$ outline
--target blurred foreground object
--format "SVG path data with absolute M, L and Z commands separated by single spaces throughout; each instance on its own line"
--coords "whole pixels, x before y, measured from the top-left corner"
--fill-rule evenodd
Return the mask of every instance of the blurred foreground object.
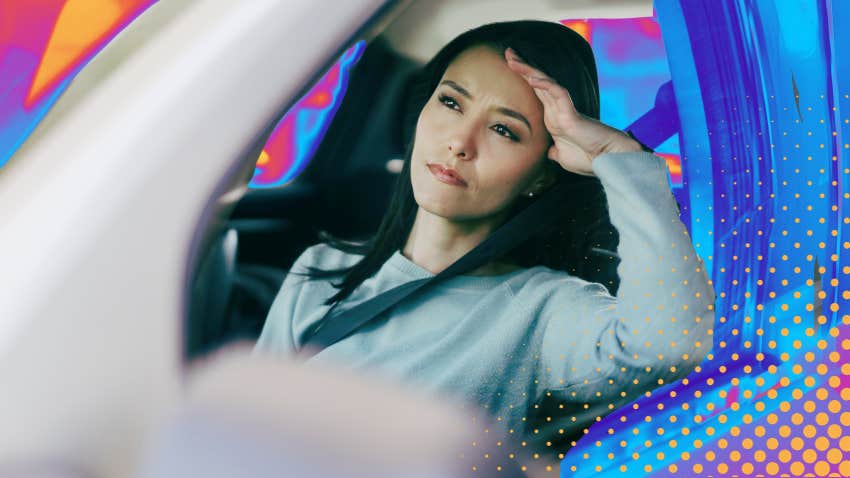
M 0 173 L 0 416 L 0 472 L 23 478 L 48 468 L 74 476 L 127 478 L 138 470 L 139 446 L 160 430 L 164 414 L 178 402 L 182 393 L 181 331 L 189 299 L 186 284 L 223 218 L 245 189 L 265 135 L 317 73 L 324 70 L 354 38 L 371 38 L 370 30 L 392 2 L 381 0 L 345 0 L 318 2 L 307 0 L 161 0 L 151 6 L 89 62 Z
M 517 461 L 499 454 L 494 435 L 480 437 L 477 430 L 488 426 L 485 418 L 459 404 L 440 403 L 374 376 L 359 376 L 348 371 L 251 356 L 246 345 L 243 350 L 231 349 L 217 354 L 190 373 L 187 398 L 153 442 L 138 478 L 157 478 L 179 476 L 229 477 L 233 476 L 272 477 L 286 476 L 311 477 L 413 477 L 508 476 L 524 476 Z

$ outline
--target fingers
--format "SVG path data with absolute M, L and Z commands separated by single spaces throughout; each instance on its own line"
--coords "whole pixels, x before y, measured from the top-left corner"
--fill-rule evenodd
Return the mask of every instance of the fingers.
M 508 66 L 513 70 L 522 76 L 527 79 L 535 77 L 540 78 L 545 78 L 545 74 L 523 62 L 511 58 L 508 61 Z
M 512 69 L 527 79 L 532 78 L 536 78 L 538 79 L 552 81 L 545 73 L 529 65 L 511 48 L 507 48 L 505 52 L 507 63 Z
M 568 95 L 553 94 L 551 90 L 542 88 L 532 84 L 533 90 L 536 95 L 540 100 L 544 107 L 544 119 L 548 121 L 553 125 L 557 125 L 562 122 L 557 120 L 564 115 L 571 118 L 574 114 L 574 108 Z
M 533 90 L 544 106 L 544 115 L 546 111 L 559 109 L 558 103 L 549 91 L 535 87 Z
M 557 145 L 552 144 L 554 145 L 550 146 L 547 152 L 547 158 L 553 161 L 558 162 L 557 160 L 559 156 L 559 151 Z
M 507 60 L 513 60 L 522 61 L 518 54 L 512 48 L 508 47 L 505 51 L 505 55 Z
M 553 101 L 554 105 L 561 104 L 563 109 L 568 111 L 574 109 L 573 103 L 568 91 L 544 73 L 537 69 L 532 67 L 523 61 L 512 48 L 507 48 L 505 54 L 509 67 L 520 75 L 534 88 L 536 93 L 539 90 L 545 92 L 543 96 Z
M 567 110 L 572 110 L 574 106 L 568 90 L 550 79 L 540 79 L 535 77 L 525 78 L 531 87 L 545 91 L 543 92 L 555 102 L 562 105 L 562 109 Z

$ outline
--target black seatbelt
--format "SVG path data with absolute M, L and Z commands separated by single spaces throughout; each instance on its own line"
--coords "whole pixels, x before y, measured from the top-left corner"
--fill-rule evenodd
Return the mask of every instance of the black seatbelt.
M 426 286 L 483 266 L 519 245 L 523 241 L 552 225 L 551 217 L 563 206 L 560 201 L 566 188 L 570 188 L 570 195 L 581 196 L 589 185 L 587 181 L 567 181 L 564 176 L 560 176 L 556 184 L 540 196 L 535 202 L 528 206 L 496 230 L 482 242 L 448 267 L 433 277 L 415 280 L 399 285 L 334 316 L 331 315 L 338 302 L 332 306 L 305 341 L 298 356 L 306 359 L 314 355 L 326 347 L 344 338 L 397 303 Z M 641 145 L 644 151 L 653 152 L 651 148 L 638 141 Z M 637 141 L 631 131 L 626 132 Z
M 496 230 L 478 245 L 441 272 L 432 277 L 415 280 L 401 284 L 332 317 L 333 306 L 320 321 L 319 325 L 305 341 L 303 347 L 311 347 L 311 352 L 301 351 L 299 357 L 309 358 L 326 347 L 346 337 L 359 328 L 397 303 L 428 285 L 477 268 L 488 263 L 517 246 L 524 240 L 552 225 L 551 218 L 563 190 L 568 187 L 575 188 L 570 194 L 582 194 L 580 182 L 569 182 L 561 179 L 534 202 Z

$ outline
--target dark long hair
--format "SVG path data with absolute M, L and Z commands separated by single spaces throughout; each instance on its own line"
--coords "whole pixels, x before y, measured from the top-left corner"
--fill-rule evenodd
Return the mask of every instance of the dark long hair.
M 410 165 L 418 116 L 451 62 L 460 54 L 471 47 L 485 45 L 502 53 L 510 46 L 530 65 L 544 72 L 569 91 L 575 107 L 580 113 L 598 120 L 600 110 L 596 65 L 590 45 L 580 34 L 558 23 L 532 20 L 489 23 L 463 33 L 444 46 L 421 70 L 415 79 L 404 128 L 407 141 L 403 167 L 396 183 L 389 207 L 375 235 L 365 242 L 353 243 L 322 234 L 322 241 L 339 250 L 364 257 L 348 268 L 328 270 L 309 267 L 306 275 L 312 279 L 343 278 L 333 286 L 340 289 L 324 303 L 330 305 L 346 298 L 365 280 L 378 271 L 388 258 L 403 247 L 410 233 L 418 206 L 414 198 L 410 175 Z M 613 257 L 593 255 L 600 249 L 612 250 L 618 239 L 616 231 L 610 223 L 603 189 L 598 179 L 568 172 L 553 161 L 545 160 L 553 175 L 571 184 L 560 202 L 563 206 L 552 218 L 551 227 L 507 252 L 501 259 L 523 267 L 542 265 L 567 272 L 589 280 L 594 280 L 607 262 L 609 271 Z M 505 222 L 534 200 L 521 196 L 511 207 Z M 616 289 L 616 283 L 608 283 L 609 289 Z

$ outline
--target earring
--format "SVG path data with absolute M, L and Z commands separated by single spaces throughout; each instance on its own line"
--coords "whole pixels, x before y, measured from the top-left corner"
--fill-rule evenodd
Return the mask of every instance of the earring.
M 529 192 L 527 195 L 529 198 L 534 197 L 534 192 L 532 191 L 533 192 Z

